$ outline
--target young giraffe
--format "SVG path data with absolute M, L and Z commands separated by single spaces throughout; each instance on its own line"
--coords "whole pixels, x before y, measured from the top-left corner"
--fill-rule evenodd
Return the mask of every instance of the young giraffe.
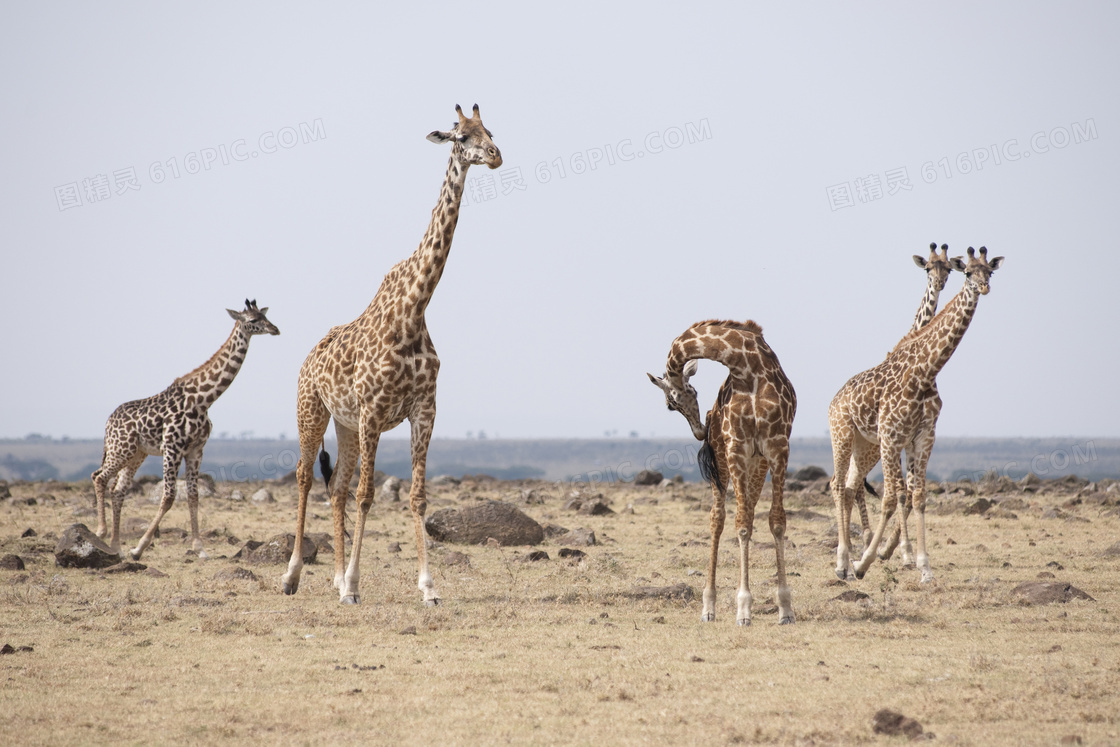
M 777 358 L 763 338 L 761 328 L 755 322 L 711 321 L 697 322 L 672 342 L 664 377 L 646 376 L 665 393 L 667 408 L 680 412 L 687 420 L 696 438 L 704 442 L 699 455 L 702 474 L 712 483 L 713 503 L 710 515 L 711 545 L 701 620 L 714 622 L 716 603 L 715 577 L 719 543 L 724 526 L 726 489 L 729 479 L 737 498 L 736 521 L 740 553 L 740 583 L 737 598 L 737 624 L 750 625 L 752 599 L 749 588 L 749 545 L 753 528 L 755 506 L 769 470 L 772 484 L 772 500 L 769 521 L 776 552 L 779 625 L 795 622 L 786 575 L 784 553 L 785 517 L 783 491 L 789 455 L 789 438 L 796 408 L 796 395 Z M 687 382 L 695 372 L 700 358 L 722 362 L 730 371 L 705 422 L 701 422 L 696 390 Z
M 936 243 L 931 243 L 928 259 L 918 255 L 913 255 L 914 264 L 926 272 L 927 278 L 926 290 L 911 327 L 907 334 L 911 334 L 924 327 L 935 315 L 940 294 L 947 279 L 953 270 L 952 260 L 947 256 L 948 246 L 943 244 L 939 255 Z M 858 471 L 857 465 L 850 465 L 848 488 L 854 496 L 856 505 L 859 511 L 862 528 L 862 541 L 865 548 L 871 538 L 871 528 L 865 500 L 865 491 L 859 489 L 860 485 L 851 483 Z M 888 559 L 899 542 L 899 528 L 905 529 L 904 525 L 896 525 L 892 538 L 880 553 L 881 558 Z M 902 551 L 905 565 L 912 562 L 912 550 L 908 537 L 903 537 Z M 928 401 L 927 406 L 936 406 L 937 411 L 926 414 L 935 421 L 940 408 L 940 400 L 936 395 L 936 384 L 933 388 L 934 396 Z M 872 496 L 877 495 L 867 487 Z M 908 492 L 899 497 L 906 498 Z M 905 511 L 909 512 L 909 502 Z
M 131 485 L 134 474 L 148 455 L 163 455 L 164 497 L 157 515 L 137 545 L 128 554 L 137 561 L 151 542 L 163 517 L 173 504 L 176 492 L 176 478 L 181 462 L 186 461 L 185 476 L 193 549 L 205 557 L 199 533 L 197 514 L 198 497 L 197 480 L 204 447 L 213 428 L 207 410 L 231 384 L 244 362 L 251 337 L 260 334 L 279 335 L 279 329 L 265 318 L 268 308 L 259 309 L 255 301 L 246 300 L 244 311 L 226 310 L 235 321 L 234 329 L 224 344 L 206 363 L 176 380 L 160 394 L 144 399 L 127 402 L 116 408 L 107 421 L 104 451 L 101 467 L 92 473 L 99 518 L 97 536 L 104 537 L 106 533 L 105 492 L 116 476 L 116 483 L 112 493 L 113 526 L 109 544 L 114 552 L 120 552 L 120 515 L 124 496 Z
M 428 606 L 440 602 L 428 568 L 424 516 L 426 510 L 425 463 L 435 417 L 436 380 L 440 363 L 426 328 L 425 311 L 446 264 L 458 217 L 468 166 L 481 163 L 494 170 L 502 164 L 501 154 L 481 120 L 477 104 L 468 119 L 457 104 L 458 121 L 449 132 L 434 131 L 426 137 L 434 143 L 453 143 L 451 155 L 432 219 L 417 251 L 389 271 L 370 305 L 354 322 L 332 328 L 306 358 L 299 375 L 297 409 L 301 454 L 297 469 L 299 501 L 294 552 L 282 581 L 284 594 L 294 594 L 299 587 L 308 493 L 312 484 L 314 458 L 333 415 L 338 443 L 338 456 L 331 489 L 335 543 L 335 587 L 339 589 L 341 603 L 359 604 L 359 564 L 366 517 L 374 498 L 374 462 L 380 434 L 408 419 L 411 426 L 412 481 L 410 499 L 419 563 L 419 587 Z M 360 456 L 361 465 L 356 499 L 358 511 L 349 566 L 345 568 L 344 521 L 349 484 Z
M 936 420 L 940 410 L 940 400 L 933 385 L 937 375 L 951 357 L 972 320 L 980 296 L 988 293 L 991 274 L 1002 265 L 1003 256 L 988 261 L 986 247 L 981 247 L 979 258 L 970 246 L 967 264 L 955 257 L 950 263 L 967 276 L 963 288 L 927 326 L 904 337 L 883 363 L 850 379 L 831 401 L 829 415 L 835 470 L 832 491 L 838 519 L 837 576 L 846 579 L 851 567 L 848 532 L 853 499 L 849 469 L 856 470 L 855 485 L 882 458 L 884 482 L 881 513 L 877 527 L 853 574 L 861 579 L 870 567 L 902 490 L 901 452 L 907 452 L 908 476 L 913 508 L 918 514 L 916 563 L 924 583 L 932 580 L 925 535 L 925 470 L 935 438 Z

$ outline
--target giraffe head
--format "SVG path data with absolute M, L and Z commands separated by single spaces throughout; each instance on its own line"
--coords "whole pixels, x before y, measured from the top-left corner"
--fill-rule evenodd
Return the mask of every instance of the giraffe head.
M 947 254 L 948 248 L 947 244 L 942 244 L 939 255 L 936 243 L 930 243 L 930 253 L 928 259 L 918 255 L 913 255 L 914 264 L 926 271 L 928 277 L 932 282 L 934 290 L 940 293 L 944 288 L 945 283 L 954 268 L 952 261 Z
M 680 412 L 688 422 L 697 440 L 704 440 L 707 436 L 707 426 L 702 422 L 696 389 L 689 384 L 689 379 L 696 373 L 699 361 L 691 360 L 684 366 L 681 376 L 681 387 L 676 387 L 667 376 L 659 377 L 646 373 L 651 382 L 664 392 L 668 409 Z
M 258 309 L 256 299 L 251 301 L 246 298 L 245 309 L 241 311 L 227 310 L 230 316 L 240 324 L 247 335 L 251 336 L 261 334 L 280 335 L 280 330 L 265 317 L 269 307 Z
M 455 107 L 459 120 L 449 132 L 433 131 L 426 137 L 430 142 L 438 143 L 454 142 L 452 153 L 458 160 L 475 165 L 485 165 L 494 170 L 503 164 L 500 151 L 493 141 L 491 132 L 482 124 L 478 106 L 474 104 L 472 118 L 465 117 L 459 104 Z
M 971 286 L 981 295 L 986 295 L 990 289 L 989 285 L 991 274 L 1002 265 L 1004 257 L 1000 256 L 988 261 L 986 247 L 980 247 L 978 258 L 973 247 L 967 249 L 968 259 L 967 264 L 962 258 L 958 257 L 951 260 L 955 269 L 964 273 L 966 277 L 966 285 Z

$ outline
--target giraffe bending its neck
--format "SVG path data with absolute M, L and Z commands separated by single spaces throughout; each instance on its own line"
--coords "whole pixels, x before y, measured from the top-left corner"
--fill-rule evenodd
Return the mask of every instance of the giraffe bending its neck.
M 927 280 L 926 289 L 909 333 L 912 333 L 924 327 L 935 315 L 940 294 L 948 277 L 954 269 L 952 259 L 948 257 L 948 246 L 943 244 L 938 255 L 936 242 L 930 244 L 930 251 L 928 259 L 918 255 L 913 255 L 914 264 L 926 272 Z M 871 529 L 865 499 L 865 491 L 860 489 L 858 483 L 847 486 L 853 491 L 856 506 L 859 511 L 862 528 L 862 541 L 866 548 L 871 536 Z M 937 408 L 926 414 L 935 421 L 940 410 L 941 402 L 933 385 L 933 397 L 927 399 L 926 408 Z M 898 542 L 901 524 L 896 526 L 893 536 L 883 553 L 883 558 L 888 558 Z M 908 538 L 905 538 L 902 548 L 905 563 L 910 563 L 911 549 Z M 856 465 L 852 465 L 849 472 L 849 483 L 859 471 Z M 899 498 L 905 499 L 908 494 L 904 492 Z
M 427 136 L 432 143 L 452 143 L 451 155 L 431 221 L 417 250 L 389 271 L 369 306 L 354 322 L 332 328 L 307 357 L 298 376 L 297 413 L 301 453 L 297 468 L 299 503 L 294 550 L 282 582 L 285 594 L 295 594 L 300 580 L 308 493 L 312 484 L 314 459 L 332 416 L 338 440 L 338 459 L 330 484 L 335 541 L 335 584 L 343 603 L 359 603 L 359 562 L 366 518 L 374 497 L 374 465 L 380 434 L 408 419 L 411 427 L 412 479 L 410 497 L 419 563 L 419 586 L 426 604 L 435 605 L 439 600 L 428 568 L 424 517 L 426 511 L 425 462 L 435 418 L 436 380 L 440 363 L 426 328 L 425 311 L 442 274 L 456 227 L 468 166 L 481 164 L 495 170 L 503 161 L 475 106 L 469 119 L 457 105 L 458 121 L 449 132 L 434 131 Z M 356 499 L 358 511 L 349 566 L 345 564 L 344 524 L 349 485 L 359 458 L 361 464 Z
M 831 401 L 829 415 L 835 470 L 832 489 L 838 520 L 837 576 L 847 578 L 851 565 L 848 533 L 853 499 L 852 483 L 858 484 L 881 457 L 884 475 L 882 510 L 878 525 L 853 574 L 861 579 L 870 567 L 902 491 L 901 454 L 906 450 L 911 501 L 918 517 L 916 562 L 923 582 L 932 581 L 925 536 L 926 465 L 935 439 L 936 418 L 941 408 L 934 381 L 957 347 L 973 317 L 979 297 L 988 293 L 991 274 L 1002 265 L 1002 256 L 988 261 L 986 248 L 981 248 L 979 258 L 970 246 L 968 264 L 955 257 L 950 262 L 967 276 L 963 288 L 927 326 L 904 337 L 883 363 L 850 379 Z
M 694 324 L 672 342 L 664 377 L 647 376 L 665 393 L 667 407 L 684 415 L 697 439 L 705 442 L 700 451 L 701 469 L 712 485 L 713 499 L 710 521 L 712 535 L 706 585 L 703 595 L 702 621 L 714 621 L 716 600 L 715 577 L 719 542 L 724 527 L 726 489 L 730 481 L 737 499 L 736 522 L 740 553 L 740 581 L 737 599 L 737 624 L 750 625 L 752 599 L 749 588 L 749 545 L 753 527 L 755 507 L 769 470 L 771 476 L 772 498 L 769 522 L 775 545 L 777 570 L 777 592 L 780 625 L 795 622 L 785 570 L 784 547 L 785 521 L 783 490 L 789 455 L 789 438 L 796 408 L 796 395 L 777 358 L 763 338 L 761 328 L 755 322 L 707 321 Z M 701 358 L 723 363 L 730 371 L 705 422 L 701 422 L 695 389 L 688 382 Z
M 191 526 L 192 548 L 204 557 L 197 519 L 197 480 L 204 447 L 212 429 L 207 410 L 231 384 L 244 362 L 251 337 L 258 334 L 279 335 L 279 330 L 266 319 L 267 308 L 258 309 L 255 301 L 247 300 L 244 311 L 226 310 L 235 321 L 234 329 L 224 344 L 206 363 L 176 380 L 159 395 L 121 404 L 108 419 L 102 464 L 92 475 L 99 518 L 97 534 L 104 538 L 106 531 L 105 492 L 116 476 L 116 483 L 112 493 L 113 526 L 109 544 L 115 553 L 120 551 L 120 516 L 124 495 L 131 486 L 134 474 L 148 455 L 163 455 L 164 490 L 159 512 L 137 545 L 129 554 L 137 561 L 150 544 L 163 517 L 173 504 L 176 491 L 176 478 L 181 462 L 186 461 L 185 477 Z

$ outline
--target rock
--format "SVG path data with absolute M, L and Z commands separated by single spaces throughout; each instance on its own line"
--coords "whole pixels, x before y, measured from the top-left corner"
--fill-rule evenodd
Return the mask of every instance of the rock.
M 544 531 L 541 525 L 512 504 L 499 501 L 487 501 L 463 508 L 445 508 L 430 514 L 425 523 L 429 535 L 436 541 L 464 544 L 480 544 L 493 537 L 502 545 L 535 545 L 544 540 Z
M 153 567 L 149 567 L 141 573 L 146 576 L 157 578 L 163 578 L 169 575 Z
M 243 492 L 239 489 L 234 489 L 230 495 L 230 500 L 239 502 L 244 500 L 244 496 Z
M 560 558 L 580 560 L 586 557 L 586 553 L 579 549 L 567 548 L 560 548 L 558 554 Z
M 13 554 L 7 554 L 0 558 L 0 570 L 7 570 L 20 571 L 25 570 L 25 566 L 24 562 L 20 556 Z
M 402 481 L 396 477 L 387 477 L 381 487 L 379 492 L 378 499 L 381 502 L 400 502 L 400 497 L 399 493 L 402 487 Z
M 446 553 L 443 558 L 443 563 L 448 566 L 461 566 L 469 568 L 471 564 L 469 556 L 463 553 L 455 551 L 451 551 Z
M 212 479 L 207 480 L 208 476 L 204 476 L 200 475 L 197 484 L 198 494 L 200 498 L 205 498 L 213 496 L 214 492 Z M 155 483 L 150 492 L 148 499 L 150 503 L 157 504 L 162 502 L 164 490 L 164 481 L 160 480 L 159 482 Z M 186 484 L 185 480 L 176 480 L 175 487 L 175 501 L 185 501 L 187 497 Z
M 569 497 L 563 505 L 563 510 L 573 511 L 577 511 L 582 507 L 583 499 L 577 496 L 575 497 Z
M 402 552 L 400 542 L 389 542 L 387 548 L 387 552 L 392 553 L 398 553 Z
M 11 495 L 7 482 L 0 480 L 0 500 L 9 499 Z
M 417 635 L 417 629 L 415 625 L 410 625 L 400 630 L 399 633 L 401 635 Z
M 1019 518 L 1017 514 L 1005 508 L 1001 505 L 997 505 L 991 509 L 984 515 L 990 518 L 1016 520 Z
M 334 550 L 331 542 L 332 538 L 331 534 L 324 532 L 318 532 L 316 533 L 305 533 L 305 542 L 308 541 L 314 542 L 319 552 L 326 554 L 333 554 Z
M 252 494 L 250 499 L 253 503 L 262 504 L 274 503 L 275 500 L 271 492 L 265 488 L 261 488 Z
M 121 537 L 125 539 L 138 539 L 146 532 L 150 525 L 150 519 L 139 516 L 130 516 L 121 521 L 120 530 Z M 161 536 L 157 528 L 156 539 Z
M 1042 481 L 1038 476 L 1033 473 L 1028 473 L 1017 483 L 1020 488 L 1031 487 L 1036 487 L 1040 485 Z
M 1067 582 L 1055 581 L 1033 581 L 1020 584 L 1012 589 L 1011 593 L 1022 598 L 1021 603 L 1029 605 L 1039 605 L 1055 603 L 1066 603 L 1074 599 L 1084 599 L 1090 601 L 1095 601 L 1095 599 L 1083 591 Z
M 683 582 L 674 585 L 658 587 L 652 586 L 640 586 L 632 588 L 622 595 L 632 599 L 678 599 L 684 601 L 691 601 L 695 596 L 694 591 L 691 586 Z
M 793 479 L 804 482 L 811 482 L 819 479 L 828 477 L 828 473 L 821 467 L 813 465 L 808 465 L 795 471 L 792 476 Z
M 1120 541 L 1112 545 L 1103 551 L 1102 554 L 1107 557 L 1120 556 Z
M 213 580 L 226 581 L 257 581 L 259 577 L 250 570 L 239 566 L 226 568 L 219 571 L 212 576 Z
M 598 544 L 594 531 L 586 528 L 578 528 L 569 531 L 565 534 L 557 538 L 558 543 L 564 545 L 591 546 Z
M 531 562 L 546 561 L 550 559 L 548 553 L 542 550 L 537 550 L 529 553 L 521 559 L 524 562 Z
M 964 511 L 964 515 L 982 515 L 990 509 L 993 505 L 990 500 L 984 498 L 980 498 L 968 506 Z
M 21 538 L 26 538 L 38 536 L 36 532 L 33 528 L 28 528 L 21 534 Z
M 542 525 L 545 537 L 549 539 L 566 534 L 569 530 L 567 528 L 547 522 Z
M 655 486 L 660 484 L 664 477 L 660 472 L 649 470 L 642 470 L 635 476 L 634 483 L 637 486 Z
M 88 568 L 106 568 L 121 562 L 120 556 L 112 551 L 107 545 L 83 524 L 77 523 L 67 528 L 59 539 L 54 552 L 56 564 L 63 567 Z
M 255 549 L 249 552 L 246 558 L 247 562 L 254 564 L 284 564 L 288 563 L 294 550 L 295 542 L 295 535 L 290 534 L 279 534 L 267 540 Z M 305 537 L 302 549 L 302 558 L 304 563 L 314 562 L 317 556 L 318 548 L 316 544 Z
M 104 569 L 104 573 L 135 573 L 147 570 L 148 566 L 142 563 L 131 561 L 123 561 Z
M 522 502 L 528 505 L 541 504 L 545 502 L 544 496 L 539 493 L 536 489 L 520 489 L 520 498 Z
M 871 598 L 867 593 L 853 589 L 848 589 L 832 599 L 832 601 L 857 602 Z
M 264 543 L 251 539 L 244 542 L 241 547 L 232 557 L 234 559 L 246 559 L 251 552 L 259 547 Z
M 579 508 L 578 513 L 585 515 L 607 515 L 615 513 L 603 498 L 599 497 L 583 502 Z
M 905 736 L 911 739 L 915 739 L 923 735 L 923 728 L 920 723 L 913 719 L 887 709 L 881 709 L 874 716 L 872 722 L 873 731 L 877 734 L 881 734 L 889 736 Z

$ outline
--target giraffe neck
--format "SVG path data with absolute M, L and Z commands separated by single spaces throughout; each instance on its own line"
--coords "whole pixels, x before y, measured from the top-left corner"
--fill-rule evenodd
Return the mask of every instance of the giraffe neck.
M 243 330 L 241 323 L 235 323 L 234 328 L 229 337 L 219 350 L 205 363 L 176 381 L 189 391 L 193 389 L 197 396 L 197 403 L 208 408 L 230 385 L 243 365 L 251 337 Z
M 431 220 L 418 249 L 406 261 L 403 269 L 407 277 L 403 293 L 409 300 L 409 309 L 418 316 L 422 317 L 444 270 L 458 219 L 467 171 L 469 163 L 461 160 L 457 143 L 453 148 L 437 204 L 433 210 Z
M 752 380 L 756 373 L 749 364 L 746 353 L 766 345 L 759 336 L 760 328 L 752 323 L 744 325 L 733 323 L 729 325 L 718 322 L 695 324 L 673 342 L 667 362 L 666 378 L 674 387 L 683 387 L 683 368 L 688 361 L 701 358 L 718 362 L 726 366 L 732 377 Z
M 936 286 L 934 280 L 931 275 L 921 304 L 918 310 L 911 328 L 909 332 L 914 332 L 922 328 L 932 320 L 935 315 L 940 292 Z
M 958 346 L 973 317 L 978 303 L 979 290 L 969 282 L 964 286 L 921 333 L 914 338 L 915 342 L 923 347 L 925 354 L 920 362 L 921 368 L 925 370 L 927 379 L 932 381 L 946 364 Z

